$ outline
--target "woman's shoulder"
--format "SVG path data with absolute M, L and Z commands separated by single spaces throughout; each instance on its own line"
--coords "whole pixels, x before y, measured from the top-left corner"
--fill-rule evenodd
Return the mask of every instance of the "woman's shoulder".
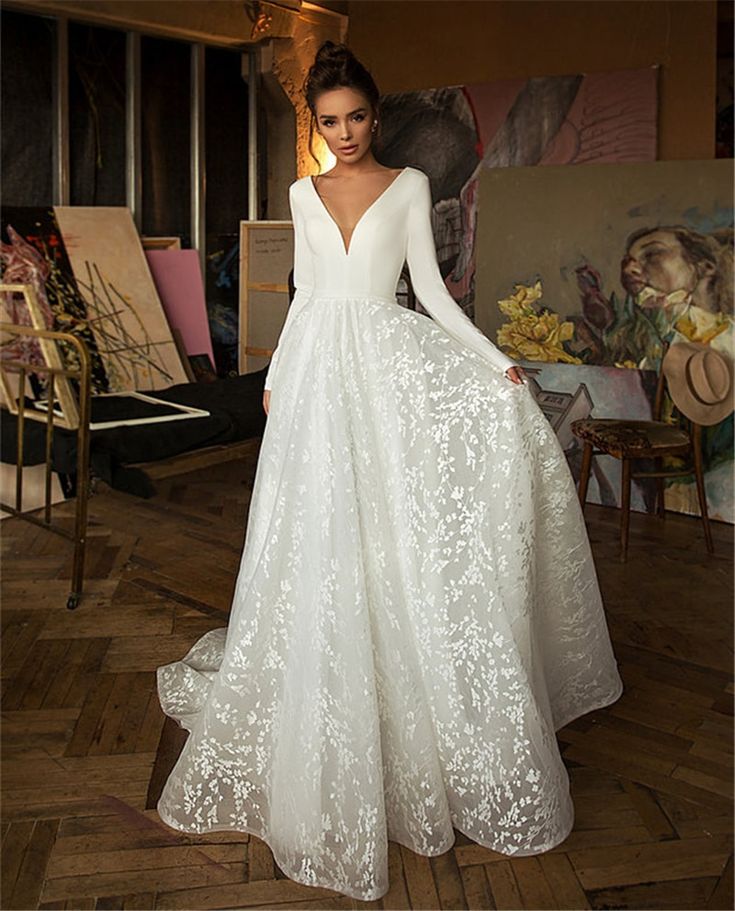
M 302 177 L 295 180 L 290 184 L 288 189 L 290 194 L 291 193 L 298 191 L 300 187 L 306 184 L 306 182 L 311 180 L 310 175 L 306 175 Z
M 419 181 L 423 180 L 428 182 L 429 178 L 428 176 L 424 171 L 419 168 L 409 165 L 404 168 L 404 170 L 411 173 L 414 178 Z
M 311 180 L 311 176 L 307 175 L 293 181 L 288 188 L 288 193 L 289 203 L 292 209 L 296 207 L 300 208 L 307 205 L 308 193 L 307 181 Z

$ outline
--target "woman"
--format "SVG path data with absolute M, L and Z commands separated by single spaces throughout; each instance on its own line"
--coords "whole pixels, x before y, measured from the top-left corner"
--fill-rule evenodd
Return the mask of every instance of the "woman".
M 284 874 L 302 883 L 325 886 L 362 900 L 379 899 L 388 889 L 387 842 L 391 838 L 426 856 L 449 850 L 456 829 L 508 856 L 545 852 L 565 839 L 573 824 L 573 805 L 554 731 L 578 716 L 616 700 L 623 689 L 612 651 L 585 526 L 563 450 L 516 366 L 465 317 L 442 283 L 433 242 L 428 177 L 413 166 L 395 172 L 379 166 L 369 150 L 379 116 L 378 92 L 369 74 L 344 47 L 325 43 L 306 79 L 306 99 L 338 164 L 317 182 L 302 177 L 289 187 L 295 234 L 295 295 L 265 382 L 264 407 L 268 410 L 229 626 L 205 635 L 184 659 L 159 670 L 161 704 L 191 733 L 157 805 L 164 822 L 187 833 L 227 829 L 252 832 L 267 842 Z M 418 298 L 435 319 L 398 306 L 394 292 L 405 257 Z

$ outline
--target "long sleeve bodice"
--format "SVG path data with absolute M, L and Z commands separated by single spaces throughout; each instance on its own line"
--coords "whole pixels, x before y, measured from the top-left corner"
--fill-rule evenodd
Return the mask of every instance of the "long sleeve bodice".
M 447 289 L 439 269 L 431 222 L 432 204 L 428 176 L 423 172 L 410 166 L 405 168 L 360 217 L 346 249 L 339 227 L 326 208 L 309 176 L 297 180 L 289 187 L 289 200 L 294 228 L 294 282 L 296 291 L 266 376 L 265 388 L 270 390 L 277 369 L 281 343 L 298 313 L 314 297 L 376 297 L 393 299 L 403 265 L 407 261 L 413 287 L 420 302 L 438 325 L 457 341 L 479 354 L 501 372 L 516 364 L 484 335 L 463 312 Z

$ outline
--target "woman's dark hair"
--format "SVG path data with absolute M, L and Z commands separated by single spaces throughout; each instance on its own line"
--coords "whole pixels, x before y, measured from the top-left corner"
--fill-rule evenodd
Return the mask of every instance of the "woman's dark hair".
M 378 115 L 380 95 L 378 88 L 370 73 L 346 45 L 327 40 L 320 47 L 304 81 L 303 92 L 311 114 L 308 148 L 313 159 L 318 162 L 318 157 L 314 154 L 312 143 L 316 119 L 316 100 L 323 92 L 342 87 L 349 87 L 363 94 L 369 102 L 374 116 Z M 381 130 L 379 117 L 377 131 Z

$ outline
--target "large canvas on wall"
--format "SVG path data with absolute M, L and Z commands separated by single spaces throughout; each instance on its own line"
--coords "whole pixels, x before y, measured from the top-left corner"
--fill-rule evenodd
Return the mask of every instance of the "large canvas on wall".
M 592 396 L 592 416 L 635 417 L 612 412 L 610 394 L 622 405 L 628 400 L 629 373 L 658 370 L 663 341 L 691 340 L 707 344 L 731 358 L 735 357 L 732 304 L 733 236 L 733 179 L 732 160 L 697 161 L 497 170 L 484 172 L 480 181 L 478 235 L 479 250 L 478 293 L 488 305 L 480 328 L 508 354 L 528 364 L 555 364 L 574 382 L 582 369 L 606 367 L 605 398 Z M 733 416 L 704 431 L 705 482 L 710 515 L 729 522 L 734 520 L 733 482 Z M 699 515 L 693 477 L 667 481 L 666 504 L 668 509 Z M 600 484 L 590 483 L 590 501 L 609 502 Z M 673 419 L 672 403 L 666 399 L 664 419 Z M 652 508 L 647 498 L 639 507 Z
M 429 174 L 434 202 L 434 232 L 439 259 L 450 293 L 471 319 L 475 314 L 475 240 L 479 175 L 488 169 L 543 165 L 585 165 L 595 162 L 639 162 L 655 160 L 657 131 L 657 67 L 597 74 L 538 77 L 529 79 L 462 85 L 385 95 L 381 103 L 381 129 L 376 145 L 376 157 L 387 166 L 400 167 L 410 164 Z

